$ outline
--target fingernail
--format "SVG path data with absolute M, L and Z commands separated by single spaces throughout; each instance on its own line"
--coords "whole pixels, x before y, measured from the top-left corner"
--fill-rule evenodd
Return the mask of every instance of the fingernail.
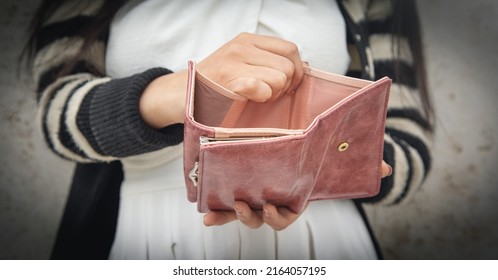
M 270 210 L 266 209 L 263 209 L 263 210 L 265 217 L 270 218 L 271 218 L 272 214 Z
M 205 226 L 211 226 L 211 224 L 208 224 L 206 221 L 206 216 L 203 217 L 203 222 Z
M 391 176 L 393 172 L 393 168 L 389 165 L 387 165 L 389 169 L 387 176 Z
M 242 216 L 242 213 L 240 209 L 235 206 L 233 206 L 233 208 L 237 216 Z

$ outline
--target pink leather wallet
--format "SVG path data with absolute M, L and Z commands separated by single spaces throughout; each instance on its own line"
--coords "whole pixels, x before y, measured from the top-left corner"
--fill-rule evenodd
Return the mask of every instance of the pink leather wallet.
M 286 207 L 295 212 L 301 211 L 309 200 L 355 198 L 377 195 L 380 186 L 385 120 L 391 80 L 386 77 L 374 82 L 329 73 L 306 67 L 304 76 L 295 93 L 285 95 L 272 102 L 260 103 L 250 101 L 226 89 L 195 71 L 195 62 L 189 62 L 189 76 L 186 103 L 184 142 L 184 170 L 188 199 L 192 202 L 197 202 L 199 212 L 217 210 L 231 210 L 235 200 L 245 201 L 252 209 L 260 209 L 267 203 Z

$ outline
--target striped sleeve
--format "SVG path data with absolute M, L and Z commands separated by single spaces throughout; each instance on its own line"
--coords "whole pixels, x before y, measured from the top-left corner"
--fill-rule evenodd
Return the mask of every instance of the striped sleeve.
M 396 37 L 391 33 L 392 27 L 392 2 L 388 0 L 373 0 L 368 2 L 359 0 L 344 0 L 344 6 L 349 12 L 356 26 L 368 39 L 364 45 L 366 50 L 364 62 L 358 59 L 353 59 L 359 55 L 352 55 L 353 61 L 349 74 L 360 76 L 361 71 L 366 72 L 360 65 L 367 65 L 367 69 L 373 73 L 373 80 L 388 76 L 393 79 L 388 107 L 385 136 L 384 155 L 384 160 L 393 167 L 393 175 L 382 180 L 380 193 L 374 197 L 360 200 L 364 202 L 380 203 L 386 205 L 393 205 L 401 202 L 417 191 L 423 182 L 431 167 L 431 132 L 429 123 L 425 115 L 417 86 L 417 80 L 411 48 L 406 38 Z M 355 40 L 354 36 L 349 36 L 350 48 L 358 52 L 359 40 Z M 399 80 L 395 74 L 396 69 L 394 62 L 398 62 L 398 70 L 401 74 Z
M 85 51 L 79 55 L 75 64 L 68 68 L 67 61 L 73 61 L 83 44 L 83 27 L 96 19 L 92 14 L 98 9 L 99 1 L 95 1 L 89 6 L 84 6 L 78 14 L 68 7 L 70 1 L 59 9 L 73 11 L 69 13 L 55 12 L 38 34 L 33 72 L 38 94 L 38 104 L 37 121 L 40 126 L 47 144 L 57 155 L 70 160 L 81 162 L 110 161 L 153 151 L 182 142 L 183 130 L 182 125 L 174 125 L 159 131 L 148 126 L 142 119 L 139 112 L 139 98 L 146 86 L 157 77 L 171 73 L 168 69 L 154 68 L 132 76 L 120 79 L 113 79 L 105 76 L 104 60 L 106 37 L 100 38 L 90 46 L 85 47 Z M 64 70 L 66 74 L 60 74 Z

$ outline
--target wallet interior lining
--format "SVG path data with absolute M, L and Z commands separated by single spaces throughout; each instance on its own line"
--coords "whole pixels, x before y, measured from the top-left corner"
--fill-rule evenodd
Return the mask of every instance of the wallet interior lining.
M 316 117 L 325 111 L 371 82 L 318 71 L 307 68 L 304 77 L 295 93 L 285 95 L 274 101 L 264 103 L 249 101 L 245 101 L 241 98 L 233 99 L 232 93 L 197 73 L 196 77 L 194 101 L 194 120 L 199 123 L 208 126 L 228 128 L 269 128 L 292 129 L 306 129 Z

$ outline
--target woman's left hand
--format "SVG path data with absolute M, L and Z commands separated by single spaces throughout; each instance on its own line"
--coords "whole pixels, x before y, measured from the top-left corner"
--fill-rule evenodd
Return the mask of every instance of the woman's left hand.
M 222 225 L 238 219 L 245 225 L 250 228 L 259 228 L 264 222 L 275 230 L 279 231 L 285 229 L 299 217 L 301 213 L 295 213 L 285 207 L 276 207 L 270 204 L 264 205 L 262 210 L 252 210 L 244 201 L 236 201 L 233 207 L 235 211 L 215 211 L 207 213 L 204 217 L 204 224 L 208 226 L 218 225 Z

